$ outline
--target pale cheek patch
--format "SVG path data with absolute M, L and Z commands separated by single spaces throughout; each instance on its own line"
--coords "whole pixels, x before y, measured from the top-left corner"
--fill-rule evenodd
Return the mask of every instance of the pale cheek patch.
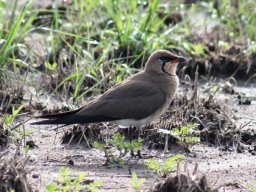
M 178 61 L 174 61 L 176 62 L 167 62 L 164 67 L 164 70 L 170 74 L 172 74 L 176 72 L 176 68 L 178 63 Z

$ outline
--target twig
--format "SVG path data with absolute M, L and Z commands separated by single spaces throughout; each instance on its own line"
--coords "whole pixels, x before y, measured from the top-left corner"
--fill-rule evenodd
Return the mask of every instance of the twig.
M 31 120 L 32 119 L 33 119 L 33 117 L 28 119 L 10 128 L 11 132 L 12 131 L 18 127 L 25 124 L 27 122 Z
M 6 150 L 0 154 L 0 159 L 4 156 L 10 151 L 8 149 Z
M 89 149 L 91 148 L 91 147 L 87 138 L 84 131 L 85 131 L 85 130 L 81 128 L 82 130 L 82 134 L 84 135 L 82 135 L 86 142 Z M 80 144 L 80 141 L 79 142 Z
M 22 127 L 23 131 L 23 136 L 24 146 L 26 146 L 26 140 L 25 136 L 26 138 L 25 128 L 24 123 Z
M 99 177 L 110 177 L 108 178 L 116 177 L 120 177 L 131 178 L 131 175 L 115 175 L 111 174 L 113 175 L 101 174 L 96 174 L 92 175 L 88 175 L 87 177 L 93 176 L 92 177 L 94 176 Z M 146 175 L 144 176 L 140 175 L 142 176 L 137 175 L 138 178 L 152 178 L 152 176 L 148 176 Z
M 195 74 L 194 87 L 194 91 L 193 95 L 192 100 L 194 106 L 195 114 L 196 115 L 198 111 L 198 74 L 199 76 L 198 71 L 198 65 L 197 65 Z

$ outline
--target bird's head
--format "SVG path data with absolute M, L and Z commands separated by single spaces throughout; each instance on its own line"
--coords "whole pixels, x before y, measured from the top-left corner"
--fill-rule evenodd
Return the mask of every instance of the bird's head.
M 177 65 L 181 62 L 185 61 L 185 58 L 174 54 L 169 51 L 165 50 L 157 50 L 151 54 L 146 64 L 145 71 L 148 72 L 152 72 L 160 74 L 166 74 L 171 76 L 175 76 L 176 74 Z

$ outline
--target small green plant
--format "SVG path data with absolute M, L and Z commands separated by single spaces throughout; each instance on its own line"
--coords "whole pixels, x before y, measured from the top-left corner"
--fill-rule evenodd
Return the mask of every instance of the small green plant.
M 162 164 L 156 160 L 154 159 L 150 159 L 145 162 L 146 166 L 158 175 L 162 177 L 166 177 L 167 173 L 171 172 L 174 168 L 176 168 L 178 164 L 182 162 L 183 155 L 178 154 L 173 156 L 165 160 Z
M 96 192 L 98 188 L 102 187 L 103 186 L 103 182 L 101 181 L 95 181 L 86 186 L 81 185 L 81 182 L 84 181 L 85 178 L 87 174 L 84 172 L 80 172 L 75 179 L 70 177 L 70 172 L 69 168 L 65 168 L 63 167 L 59 170 L 59 174 L 55 181 L 56 184 L 51 184 L 46 186 L 46 191 L 49 192 L 61 191 L 63 192 L 82 191 L 89 191 Z
M 86 190 L 92 192 L 97 192 L 98 190 L 97 189 L 103 186 L 103 181 L 96 181 L 92 182 L 86 186 Z
M 105 145 L 96 141 L 93 144 L 94 147 L 104 152 L 106 157 L 106 165 L 112 166 L 115 165 L 119 166 L 124 164 L 124 162 L 122 159 L 129 151 L 134 150 L 138 150 L 141 148 L 143 140 L 140 137 L 136 140 L 132 140 L 131 142 L 127 142 L 125 141 L 125 137 L 121 135 L 118 133 L 114 133 L 112 136 L 111 140 L 109 142 L 110 145 L 108 146 Z M 119 155 L 114 155 L 114 149 L 116 149 L 119 151 Z
M 188 42 L 184 41 L 186 42 L 183 42 L 183 47 L 189 52 L 194 55 L 203 56 L 205 55 L 205 49 L 203 44 L 199 43 L 195 44 Z
M 16 109 L 15 107 L 12 107 L 12 113 L 10 114 L 5 114 L 3 117 L 3 128 L 2 133 L 3 131 L 4 135 L 7 135 L 8 139 L 9 141 L 9 139 L 13 141 L 18 141 L 23 137 L 27 135 L 29 135 L 33 133 L 33 130 L 31 129 L 21 129 L 20 127 L 23 123 L 14 124 L 14 121 L 15 119 L 20 113 L 24 107 L 23 104 Z M 0 129 L 0 135 L 2 134 Z
M 28 146 L 27 144 L 25 147 L 25 154 L 27 154 L 29 152 L 30 148 L 29 144 Z
M 47 61 L 46 60 L 44 64 L 47 69 L 52 72 L 56 72 L 57 63 L 55 62 L 52 64 L 51 64 Z
M 13 123 L 14 120 L 24 107 L 22 104 L 21 106 L 19 106 L 16 110 L 15 107 L 12 107 L 12 114 L 7 114 L 3 116 L 3 126 L 4 130 L 9 129 L 12 127 Z
M 141 191 L 140 188 L 144 183 L 145 181 L 144 177 L 143 179 L 138 179 L 137 174 L 134 172 L 132 172 L 131 184 L 135 192 L 140 192 Z
M 230 47 L 229 43 L 225 41 L 219 41 L 218 44 L 218 46 L 226 50 L 228 50 Z
M 256 187 L 249 183 L 247 183 L 246 186 L 246 188 L 252 192 L 256 192 Z
M 248 41 L 248 48 L 243 52 L 247 54 L 256 53 L 256 42 L 254 41 Z
M 172 130 L 171 131 L 171 135 L 178 139 L 178 140 L 180 144 L 185 150 L 189 150 L 189 145 L 191 144 L 200 142 L 200 137 L 199 139 L 198 134 L 196 130 L 196 129 L 198 125 L 196 124 L 188 124 L 184 126 L 183 126 L 180 128 L 176 128 Z

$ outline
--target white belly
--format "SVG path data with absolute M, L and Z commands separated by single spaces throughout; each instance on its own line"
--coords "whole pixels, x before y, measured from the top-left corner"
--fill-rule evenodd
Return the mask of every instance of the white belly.
M 120 128 L 127 128 L 133 126 L 137 127 L 139 126 L 146 125 L 150 124 L 150 123 L 158 118 L 166 111 L 169 106 L 169 101 L 168 103 L 166 102 L 162 108 L 157 111 L 153 114 L 143 119 L 138 120 L 132 119 L 125 119 L 114 121 L 114 123 L 118 124 Z

